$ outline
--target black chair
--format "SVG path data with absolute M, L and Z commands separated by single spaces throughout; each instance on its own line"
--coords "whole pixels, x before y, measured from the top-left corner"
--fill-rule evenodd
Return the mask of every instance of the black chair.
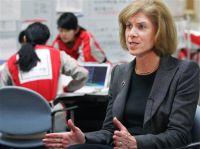
M 21 87 L 13 86 L 4 87 L 0 88 L 0 144 L 6 147 L 17 148 L 25 148 L 42 147 L 43 145 L 42 140 L 45 134 L 53 131 L 54 115 L 55 113 L 63 110 L 56 111 L 52 112 L 52 110 L 48 102 L 39 94 L 29 89 Z M 69 111 L 74 109 L 78 107 L 76 106 L 64 109 Z
M 198 104 L 196 111 L 194 125 L 192 131 L 192 143 L 180 148 L 177 149 L 200 149 L 200 107 Z

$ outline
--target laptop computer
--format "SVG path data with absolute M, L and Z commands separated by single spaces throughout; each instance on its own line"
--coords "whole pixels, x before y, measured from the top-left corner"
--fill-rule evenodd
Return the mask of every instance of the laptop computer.
M 74 92 L 77 93 L 97 93 L 106 92 L 108 91 L 108 87 L 110 79 L 111 65 L 106 63 L 102 64 L 96 63 L 82 63 L 81 66 L 85 67 L 89 72 L 89 76 L 87 81 L 85 85 L 80 89 Z

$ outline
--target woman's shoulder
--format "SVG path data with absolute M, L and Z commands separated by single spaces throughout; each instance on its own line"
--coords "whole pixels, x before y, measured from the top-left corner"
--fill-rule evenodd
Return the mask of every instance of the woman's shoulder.
M 80 32 L 78 36 L 81 38 L 88 38 L 88 39 L 93 37 L 93 36 L 88 30 L 84 29 L 82 29 L 81 27 Z
M 112 70 L 118 73 L 123 73 L 129 71 L 129 69 L 133 69 L 133 61 L 125 63 L 120 63 L 113 66 Z
M 165 70 L 173 69 L 174 69 L 174 68 L 179 70 L 179 72 L 184 72 L 197 70 L 199 69 L 199 65 L 195 62 L 191 60 L 187 59 L 185 60 L 181 60 L 175 57 L 171 56 L 163 56 L 161 59 L 161 65 L 162 69 L 167 69 Z
M 180 67 L 179 65 L 180 69 L 182 69 L 186 71 L 186 72 L 189 71 L 191 72 L 196 71 L 200 71 L 199 66 L 195 61 L 189 60 L 180 60 Z
M 54 54 L 55 57 L 55 53 L 57 56 L 59 54 L 60 56 L 60 50 L 56 48 L 52 47 L 54 46 L 46 45 L 38 45 L 34 48 L 38 51 L 39 50 L 47 50 L 51 53 Z

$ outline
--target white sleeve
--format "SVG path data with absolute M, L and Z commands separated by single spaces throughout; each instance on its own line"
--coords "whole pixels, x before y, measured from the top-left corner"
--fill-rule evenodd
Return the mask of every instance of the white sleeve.
M 67 76 L 71 76 L 72 78 L 72 79 L 69 83 L 67 87 L 68 91 L 74 91 L 81 88 L 83 86 L 84 86 L 88 78 L 88 72 L 84 67 L 80 66 L 76 60 L 70 56 L 65 53 L 66 52 L 61 51 L 61 63 L 62 71 L 61 69 L 62 74 L 66 75 Z
M 10 75 L 8 69 L 7 63 L 5 63 L 1 66 L 0 75 L 0 87 L 7 86 L 8 85 L 12 85 L 12 83 Z

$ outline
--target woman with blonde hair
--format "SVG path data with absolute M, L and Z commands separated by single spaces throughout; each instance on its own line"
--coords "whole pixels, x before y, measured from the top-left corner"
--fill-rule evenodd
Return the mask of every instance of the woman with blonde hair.
M 165 4 L 159 0 L 134 0 L 119 13 L 120 37 L 120 41 L 123 48 L 129 51 L 129 53 L 136 57 L 133 61 L 127 64 L 118 65 L 112 69 L 111 80 L 108 97 L 109 101 L 105 119 L 101 130 L 93 132 L 83 133 L 71 120 L 67 121 L 71 131 L 67 132 L 47 134 L 44 139 L 44 144 L 49 147 L 76 149 L 88 149 L 93 148 L 106 149 L 162 149 L 177 148 L 185 145 L 191 142 L 191 130 L 193 125 L 195 110 L 198 102 L 200 87 L 199 72 L 199 67 L 195 62 L 189 61 L 182 61 L 170 56 L 176 51 L 177 41 L 176 29 L 171 15 Z

